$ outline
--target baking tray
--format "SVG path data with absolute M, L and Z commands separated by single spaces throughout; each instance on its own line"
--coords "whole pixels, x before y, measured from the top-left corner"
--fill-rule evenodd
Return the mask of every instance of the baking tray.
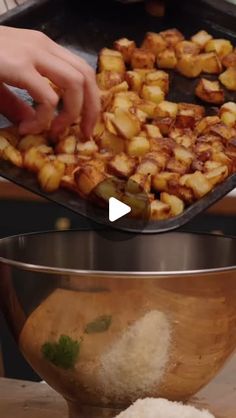
M 231 4 L 229 9 L 222 9 L 222 4 L 227 3 L 223 0 L 216 0 L 212 8 L 211 0 L 201 1 L 197 0 L 177 2 L 173 0 L 168 0 L 167 15 L 163 18 L 152 17 L 146 13 L 143 3 L 126 5 L 110 0 L 89 1 L 85 2 L 56 0 L 30 0 L 29 2 L 0 18 L 0 23 L 18 27 L 33 28 L 41 30 L 58 42 L 85 58 L 96 69 L 97 53 L 103 46 L 111 47 L 114 40 L 124 36 L 131 38 L 140 43 L 147 31 L 159 31 L 167 28 L 176 27 L 182 31 L 187 37 L 201 29 L 207 30 L 217 37 L 227 36 L 236 45 L 235 19 L 236 15 L 236 9 Z M 180 216 L 165 221 L 150 221 L 145 224 L 141 221 L 124 217 L 113 224 L 109 223 L 107 210 L 93 206 L 88 202 L 69 192 L 62 190 L 48 194 L 39 189 L 36 178 L 32 174 L 19 169 L 1 161 L 0 166 L 0 175 L 5 178 L 26 189 L 101 224 L 133 232 L 153 233 L 164 232 L 179 228 L 212 205 L 236 187 L 236 173 L 230 177 L 206 196 L 186 209 Z M 175 86 L 169 94 L 168 99 L 174 101 L 200 103 L 193 93 L 197 80 L 190 80 L 173 73 L 169 73 Z M 236 100 L 236 94 L 226 92 L 227 100 Z M 215 109 L 208 105 L 207 114 L 214 114 Z M 31 100 L 25 93 L 19 92 L 27 100 Z

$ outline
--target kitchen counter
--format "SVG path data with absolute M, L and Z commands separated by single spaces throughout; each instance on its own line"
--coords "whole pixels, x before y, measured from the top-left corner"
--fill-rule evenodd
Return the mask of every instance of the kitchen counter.
M 1 416 L 5 418 L 11 418 L 16 416 L 18 418 L 52 418 L 65 418 L 67 415 L 66 405 L 62 398 L 45 384 L 4 379 L 0 379 L 0 406 Z M 193 398 L 191 403 L 200 408 L 207 408 L 218 418 L 236 418 L 236 356 L 228 364 L 223 371 L 210 385 L 200 392 L 197 396 Z

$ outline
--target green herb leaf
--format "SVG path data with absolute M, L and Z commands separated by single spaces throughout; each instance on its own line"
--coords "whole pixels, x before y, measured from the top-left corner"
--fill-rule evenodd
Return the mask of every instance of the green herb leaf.
M 42 353 L 45 359 L 46 359 L 53 364 L 58 367 L 65 369 L 69 369 L 73 368 L 75 364 L 79 354 L 80 348 L 80 342 L 73 340 L 68 336 L 62 334 L 57 342 L 46 342 L 42 347 Z
M 99 333 L 104 332 L 108 330 L 111 324 L 112 320 L 112 316 L 110 315 L 104 315 L 97 318 L 93 321 L 87 324 L 84 331 L 86 334 Z

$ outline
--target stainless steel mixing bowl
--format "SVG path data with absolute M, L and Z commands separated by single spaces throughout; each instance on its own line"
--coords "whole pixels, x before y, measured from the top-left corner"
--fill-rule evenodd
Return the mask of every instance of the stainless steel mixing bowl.
M 71 417 L 84 416 L 115 416 L 114 409 L 122 409 L 139 397 L 165 397 L 171 400 L 187 400 L 213 378 L 236 348 L 236 240 L 232 238 L 174 233 L 159 235 L 137 235 L 131 237 L 113 231 L 109 237 L 92 232 L 76 232 L 56 232 L 15 237 L 0 240 L 0 294 L 2 308 L 20 348 L 28 361 L 43 378 L 67 400 Z

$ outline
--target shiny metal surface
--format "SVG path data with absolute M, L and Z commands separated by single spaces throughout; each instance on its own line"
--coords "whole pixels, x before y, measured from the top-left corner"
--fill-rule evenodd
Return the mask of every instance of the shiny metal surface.
M 139 397 L 164 397 L 174 400 L 186 400 L 210 381 L 223 366 L 236 347 L 236 240 L 232 238 L 176 233 L 149 236 L 137 235 L 130 239 L 126 234 L 112 232 L 112 237 L 91 232 L 68 232 L 64 231 L 0 239 L 0 304 L 21 350 L 34 369 L 55 389 L 65 397 L 69 404 L 71 417 L 109 417 L 110 408 L 124 408 Z M 42 348 L 45 342 L 58 343 L 62 335 L 66 335 L 81 344 L 79 355 L 74 365 L 64 369 L 43 356 Z M 105 317 L 109 319 L 107 328 L 87 334 L 86 330 L 90 323 Z

